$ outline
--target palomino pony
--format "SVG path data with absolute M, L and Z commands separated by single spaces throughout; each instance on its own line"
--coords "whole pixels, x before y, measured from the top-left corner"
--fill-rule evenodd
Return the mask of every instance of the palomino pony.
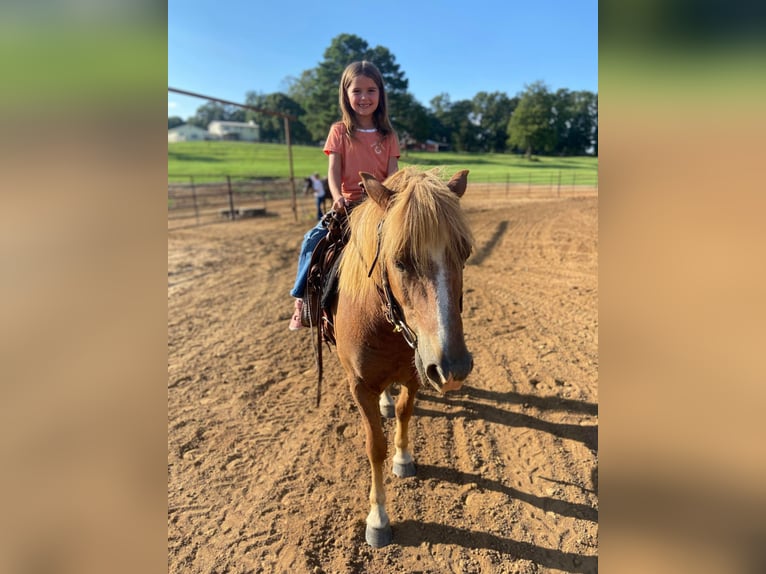
M 382 183 L 369 174 L 360 173 L 369 198 L 349 214 L 350 238 L 341 258 L 337 300 L 334 311 L 337 354 L 346 374 L 366 432 L 366 449 L 371 468 L 370 512 L 366 520 L 366 541 L 375 548 L 391 543 L 392 533 L 385 505 L 383 464 L 388 452 L 378 405 L 379 398 L 392 382 L 398 382 L 401 389 L 395 406 L 396 422 L 393 474 L 400 477 L 415 476 L 415 468 L 408 444 L 408 424 L 413 412 L 415 395 L 421 382 L 430 384 L 440 392 L 459 389 L 473 368 L 473 360 L 465 345 L 461 315 L 464 264 L 473 249 L 473 238 L 458 201 L 466 190 L 468 170 L 460 171 L 447 184 L 434 172 L 409 167 L 395 173 Z

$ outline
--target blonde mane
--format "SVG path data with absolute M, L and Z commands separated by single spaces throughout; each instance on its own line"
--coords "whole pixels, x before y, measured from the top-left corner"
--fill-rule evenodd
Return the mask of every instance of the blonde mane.
M 459 198 L 447 186 L 437 169 L 422 171 L 415 167 L 407 167 L 392 175 L 383 182 L 386 187 L 394 192 L 385 213 L 372 199 L 368 198 L 352 212 L 349 218 L 350 240 L 344 251 L 340 266 L 339 289 L 353 298 L 360 298 L 374 290 L 380 281 L 380 262 L 396 260 L 404 261 L 415 269 L 423 269 L 428 265 L 429 255 L 434 248 L 445 249 L 446 256 L 450 264 L 462 265 L 473 249 L 473 238 L 464 215 L 459 205 Z M 375 258 L 378 245 L 378 224 L 383 218 L 378 263 L 372 277 L 368 279 L 368 273 Z

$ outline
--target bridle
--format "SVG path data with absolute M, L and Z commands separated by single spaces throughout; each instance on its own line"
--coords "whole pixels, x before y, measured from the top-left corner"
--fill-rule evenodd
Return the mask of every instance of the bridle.
M 402 308 L 394 296 L 391 290 L 388 278 L 387 269 L 385 265 L 381 265 L 382 286 L 379 289 L 384 306 L 384 314 L 388 322 L 394 326 L 394 332 L 400 332 L 408 345 L 413 349 L 417 349 L 417 336 L 411 328 L 407 325 Z M 382 227 L 384 220 L 382 218 L 377 227 L 377 244 L 375 256 L 368 272 L 368 278 L 370 277 L 379 258 L 381 245 Z

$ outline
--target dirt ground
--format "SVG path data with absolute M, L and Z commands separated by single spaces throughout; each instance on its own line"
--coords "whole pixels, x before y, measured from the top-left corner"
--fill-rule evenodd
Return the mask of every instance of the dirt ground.
M 401 480 L 389 473 L 386 486 L 394 543 L 375 551 L 363 541 L 370 479 L 360 419 L 335 354 L 326 350 L 322 404 L 315 408 L 316 370 L 308 331 L 288 332 L 287 325 L 292 309 L 291 288 L 302 234 L 312 225 L 310 200 L 301 203 L 298 223 L 286 204 L 269 204 L 270 216 L 168 231 L 168 570 L 172 573 L 392 573 L 472 573 L 597 572 L 598 544 L 598 279 L 597 194 L 542 198 L 472 192 L 471 185 L 462 201 L 476 238 L 476 249 L 465 270 L 464 321 L 467 344 L 476 366 L 462 390 L 443 397 L 427 386 L 419 393 L 410 432 L 418 476 Z M 394 423 L 386 420 L 390 468 Z

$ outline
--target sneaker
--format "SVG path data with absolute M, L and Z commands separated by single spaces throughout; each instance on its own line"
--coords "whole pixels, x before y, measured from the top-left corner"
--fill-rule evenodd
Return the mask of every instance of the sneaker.
M 289 325 L 289 330 L 294 331 L 303 328 L 301 319 L 301 315 L 303 303 L 302 299 L 295 299 L 295 305 L 294 312 L 291 318 Z

